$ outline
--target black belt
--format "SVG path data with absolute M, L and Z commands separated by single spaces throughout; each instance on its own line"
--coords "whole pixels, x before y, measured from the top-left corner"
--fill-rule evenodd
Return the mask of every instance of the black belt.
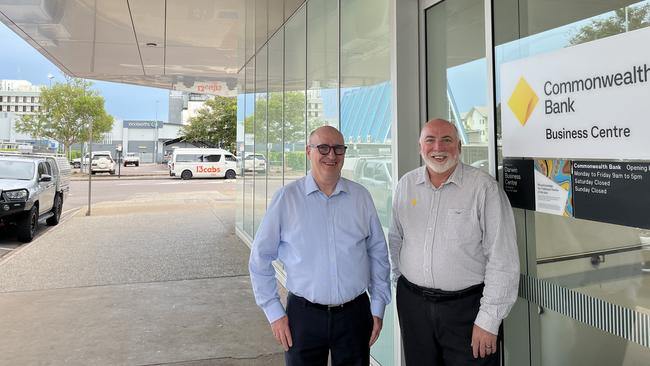
M 314 303 L 304 298 L 289 292 L 289 296 L 293 298 L 297 302 L 307 307 L 311 307 L 322 310 L 327 311 L 333 312 L 340 311 L 351 306 L 358 302 L 360 302 L 368 298 L 365 292 L 360 295 L 354 299 L 350 301 L 343 304 L 333 305 L 329 305 Z
M 437 289 L 433 289 L 419 286 L 410 282 L 403 275 L 399 277 L 398 282 L 400 282 L 410 290 L 415 293 L 428 299 L 436 302 L 452 300 L 463 298 L 475 294 L 482 293 L 484 286 L 483 282 L 458 291 L 448 291 Z

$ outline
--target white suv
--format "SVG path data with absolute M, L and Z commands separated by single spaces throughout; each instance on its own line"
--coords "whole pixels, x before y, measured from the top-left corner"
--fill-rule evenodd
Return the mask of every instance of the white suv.
M 107 172 L 112 175 L 116 174 L 115 173 L 115 163 L 110 154 L 102 153 L 93 153 L 93 157 L 91 163 L 91 168 L 90 170 L 93 175 L 99 172 Z

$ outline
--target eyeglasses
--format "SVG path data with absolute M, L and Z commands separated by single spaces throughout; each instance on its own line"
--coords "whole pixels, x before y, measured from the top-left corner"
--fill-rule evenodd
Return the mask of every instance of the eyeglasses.
M 344 155 L 347 149 L 347 146 L 343 145 L 333 145 L 321 144 L 317 145 L 311 144 L 308 146 L 311 148 L 317 148 L 320 154 L 324 155 L 328 155 L 332 149 L 334 150 L 334 154 L 337 155 Z

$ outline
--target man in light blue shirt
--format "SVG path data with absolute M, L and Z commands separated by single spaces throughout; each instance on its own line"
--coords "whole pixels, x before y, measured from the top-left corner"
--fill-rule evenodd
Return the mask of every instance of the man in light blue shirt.
M 260 225 L 254 241 L 249 264 L 250 275 L 257 304 L 261 307 L 270 323 L 275 338 L 283 346 L 287 365 L 325 365 L 331 351 L 331 365 L 369 365 L 369 349 L 379 336 L 385 307 L 390 300 L 389 264 L 387 247 L 380 222 L 369 192 L 360 185 L 340 176 L 346 148 L 342 134 L 333 127 L 325 126 L 312 131 L 306 151 L 313 169 L 306 176 L 283 187 L 274 196 Z M 282 261 L 287 274 L 286 286 L 289 292 L 286 312 L 280 301 L 272 260 Z

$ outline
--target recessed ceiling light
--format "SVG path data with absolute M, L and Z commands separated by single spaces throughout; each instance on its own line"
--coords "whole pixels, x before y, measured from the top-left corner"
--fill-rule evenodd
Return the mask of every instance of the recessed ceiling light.
M 153 42 L 147 42 L 146 45 L 148 47 L 156 47 L 157 45 L 157 43 Z

